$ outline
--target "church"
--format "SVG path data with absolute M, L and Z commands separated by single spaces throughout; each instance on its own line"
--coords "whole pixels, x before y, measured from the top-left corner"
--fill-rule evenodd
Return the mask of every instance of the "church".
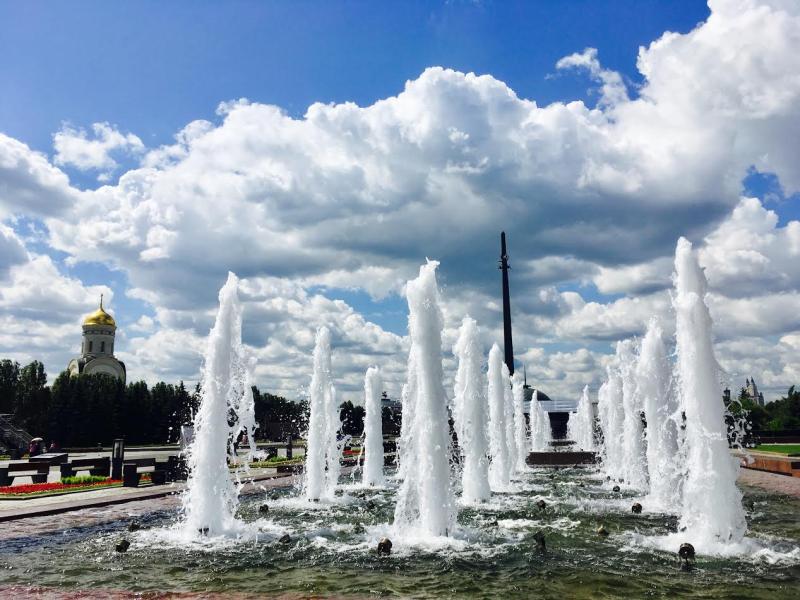
M 69 363 L 67 369 L 73 377 L 79 374 L 104 374 L 120 378 L 124 384 L 126 378 L 125 364 L 114 357 L 114 344 L 116 329 L 116 323 L 113 317 L 103 309 L 103 298 L 101 294 L 99 309 L 85 317 L 82 326 L 83 331 L 80 357 L 72 359 Z

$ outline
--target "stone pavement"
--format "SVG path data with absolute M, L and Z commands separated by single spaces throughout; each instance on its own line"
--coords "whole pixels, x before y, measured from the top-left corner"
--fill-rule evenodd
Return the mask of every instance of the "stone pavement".
M 7 500 L 0 501 L 0 522 L 10 521 L 50 515 L 56 515 L 75 511 L 83 512 L 113 505 L 137 502 L 153 503 L 155 500 L 167 497 L 177 499 L 177 495 L 185 489 L 185 483 L 171 483 L 159 486 L 144 486 L 136 488 L 127 488 L 119 487 L 38 498 Z M 244 487 L 253 487 L 257 489 L 268 483 L 270 487 L 290 486 L 294 481 L 294 477 L 287 474 L 277 474 L 275 469 L 261 469 L 252 471 L 245 479 L 254 482 Z
M 800 498 L 800 478 L 768 472 L 749 469 L 740 469 L 738 483 L 742 485 L 761 488 L 771 492 L 782 494 L 798 498 Z
M 34 537 L 51 532 L 67 532 L 68 530 L 91 527 L 111 522 L 134 520 L 155 512 L 175 509 L 180 506 L 181 498 L 178 494 L 171 493 L 166 495 L 141 499 L 129 499 L 123 503 L 118 503 L 99 507 L 95 506 L 77 507 L 67 512 L 56 514 L 42 514 L 4 522 L 0 528 L 0 541 L 12 539 Z M 246 484 L 240 494 L 246 495 L 299 485 L 302 479 L 300 475 L 290 475 L 261 480 Z

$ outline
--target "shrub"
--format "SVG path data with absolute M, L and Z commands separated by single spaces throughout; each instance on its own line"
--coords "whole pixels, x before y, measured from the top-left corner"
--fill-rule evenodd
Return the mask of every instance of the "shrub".
M 61 477 L 61 483 L 67 485 L 82 485 L 91 484 L 108 481 L 109 477 L 89 475 L 87 476 L 77 476 Z

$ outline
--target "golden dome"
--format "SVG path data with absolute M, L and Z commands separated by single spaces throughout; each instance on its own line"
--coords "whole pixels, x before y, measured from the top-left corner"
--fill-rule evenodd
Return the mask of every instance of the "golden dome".
M 116 324 L 114 318 L 103 309 L 103 300 L 101 294 L 100 306 L 97 310 L 86 316 L 83 322 L 83 326 L 92 325 L 99 325 L 108 326 L 116 328 Z

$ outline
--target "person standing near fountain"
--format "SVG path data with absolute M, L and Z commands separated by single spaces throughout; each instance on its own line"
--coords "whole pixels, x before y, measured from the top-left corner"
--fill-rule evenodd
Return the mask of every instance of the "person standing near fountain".
M 414 359 L 413 369 L 409 369 L 408 392 L 407 397 L 414 399 L 413 418 L 403 450 L 404 478 L 398 493 L 394 524 L 398 532 L 408 530 L 425 537 L 449 535 L 456 521 L 456 513 L 450 480 L 450 453 L 451 444 L 446 396 L 444 391 L 441 347 L 443 323 L 436 277 L 437 261 L 429 261 L 420 268 L 419 277 L 408 282 L 406 288 L 409 310 L 409 331 Z M 407 412 L 403 407 L 403 421 L 407 420 Z
M 331 360 L 330 333 L 327 327 L 322 326 L 317 330 L 315 346 L 313 354 L 313 372 L 310 390 L 310 410 L 304 485 L 306 498 L 312 501 L 333 497 L 340 469 L 340 451 L 337 435 L 339 427 L 339 417 L 331 376 Z
M 696 259 L 690 241 L 680 237 L 676 247 L 674 280 L 676 291 L 673 301 L 676 314 L 677 370 L 680 388 L 680 404 L 685 416 L 686 476 L 683 492 L 683 503 L 679 525 L 691 535 L 694 546 L 741 541 L 746 531 L 746 522 L 742 502 L 742 494 L 736 486 L 738 471 L 737 459 L 731 456 L 728 445 L 723 403 L 719 380 L 719 366 L 714 353 L 712 337 L 712 322 L 706 301 L 707 280 Z
M 184 519 L 182 526 L 189 535 L 219 535 L 236 531 L 238 522 L 234 516 L 238 503 L 237 491 L 232 481 L 227 461 L 233 440 L 245 429 L 250 435 L 254 429 L 252 395 L 248 391 L 249 382 L 241 339 L 242 317 L 238 296 L 238 278 L 230 272 L 226 282 L 219 293 L 219 308 L 214 325 L 209 335 L 204 361 L 201 389 L 201 402 L 194 419 L 194 438 L 188 450 L 189 475 L 183 501 Z M 228 421 L 234 415 L 233 422 Z
M 475 320 L 465 316 L 462 322 L 458 339 L 452 350 L 459 362 L 454 384 L 456 429 L 463 458 L 462 481 L 462 498 L 465 503 L 473 504 L 487 501 L 491 494 L 488 476 L 487 400 L 484 390 L 481 370 L 483 359 L 479 341 L 479 331 Z
M 374 366 L 367 369 L 364 382 L 365 396 L 365 408 L 364 431 L 365 429 L 363 484 L 371 486 L 379 486 L 384 483 L 383 472 L 384 459 L 381 410 L 381 402 L 382 380 L 378 367 Z
M 494 344 L 489 352 L 488 374 L 489 422 L 489 442 L 491 457 L 489 469 L 489 480 L 493 491 L 504 491 L 509 487 L 511 465 L 509 460 L 507 434 L 505 400 L 505 381 L 503 375 L 503 358 L 498 345 Z

